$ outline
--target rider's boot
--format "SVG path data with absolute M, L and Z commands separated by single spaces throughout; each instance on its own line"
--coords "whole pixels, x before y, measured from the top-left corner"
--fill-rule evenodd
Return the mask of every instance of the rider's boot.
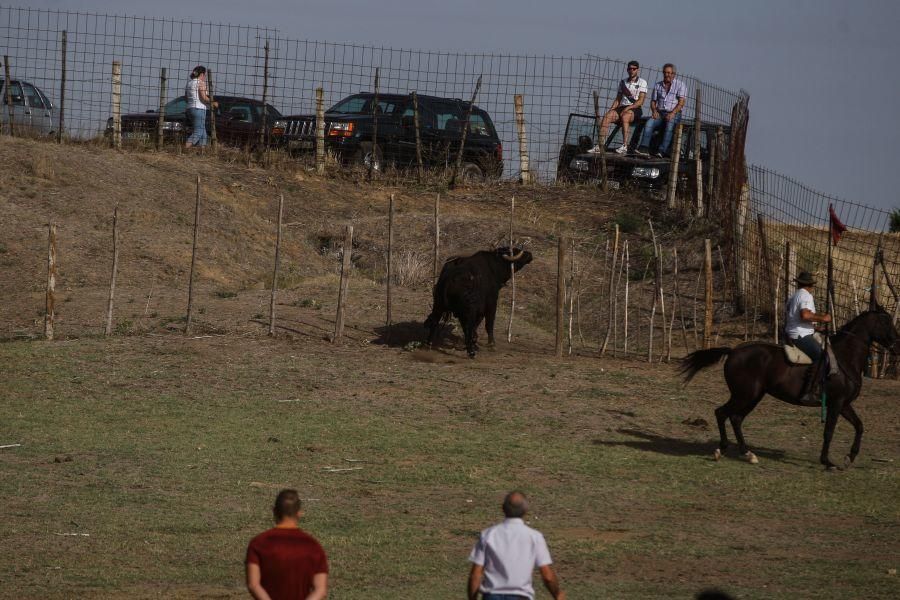
M 816 406 L 821 402 L 821 398 L 818 373 L 819 369 L 819 363 L 815 363 L 808 369 L 802 391 L 799 400 L 800 404 L 806 406 Z

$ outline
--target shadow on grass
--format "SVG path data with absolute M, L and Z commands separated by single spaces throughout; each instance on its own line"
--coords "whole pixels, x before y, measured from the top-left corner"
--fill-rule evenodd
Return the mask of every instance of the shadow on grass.
M 395 347 L 404 348 L 411 344 L 418 344 L 422 347 L 427 347 L 427 340 L 428 332 L 422 321 L 408 321 L 393 324 L 389 327 L 385 326 L 377 327 L 374 330 L 377 336 L 371 343 Z M 435 350 L 450 349 L 463 345 L 463 339 L 453 333 L 450 324 L 440 325 L 436 343 Z
M 609 441 L 597 438 L 592 441 L 593 445 L 606 446 L 621 446 L 673 456 L 711 456 L 717 445 L 717 441 L 699 442 L 667 437 L 642 430 L 619 428 L 616 433 L 632 436 L 639 439 L 620 441 Z M 786 456 L 782 450 L 751 446 L 751 450 L 757 455 L 768 459 L 781 460 Z M 732 440 L 728 450 L 726 454 L 737 456 L 738 451 L 736 443 Z

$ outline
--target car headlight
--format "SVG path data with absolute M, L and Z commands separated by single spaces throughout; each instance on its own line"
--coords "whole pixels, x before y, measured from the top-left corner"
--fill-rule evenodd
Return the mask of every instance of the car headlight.
M 638 166 L 633 168 L 631 175 L 637 178 L 644 178 L 655 179 L 659 177 L 660 173 L 660 169 L 657 167 L 644 167 Z
M 574 158 L 570 163 L 569 167 L 573 170 L 584 171 L 588 171 L 589 169 L 588 162 L 584 159 L 578 158 Z
M 271 130 L 271 134 L 275 136 L 281 136 L 285 134 L 287 127 L 287 120 L 276 120 L 273 124 Z
M 328 134 L 329 136 L 338 137 L 352 137 L 354 130 L 354 123 L 350 122 L 335 122 L 331 124 Z

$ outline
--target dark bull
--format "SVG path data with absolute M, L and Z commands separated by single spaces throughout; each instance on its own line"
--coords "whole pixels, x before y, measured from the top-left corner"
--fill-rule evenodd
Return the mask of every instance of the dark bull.
M 424 323 L 429 330 L 428 339 L 429 346 L 434 344 L 440 324 L 449 320 L 452 314 L 459 320 L 464 332 L 467 355 L 473 359 L 478 349 L 477 340 L 477 329 L 484 318 L 489 345 L 494 346 L 493 331 L 499 292 L 511 276 L 510 264 L 517 272 L 532 261 L 532 254 L 522 249 L 503 247 L 492 251 L 480 251 L 470 257 L 458 257 L 447 260 L 443 267 L 433 293 L 434 299 L 433 310 Z

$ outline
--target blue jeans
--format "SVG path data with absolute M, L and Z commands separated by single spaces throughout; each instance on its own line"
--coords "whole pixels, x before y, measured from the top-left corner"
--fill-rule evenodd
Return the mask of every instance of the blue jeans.
M 823 350 L 813 333 L 806 336 L 798 338 L 794 340 L 794 345 L 810 357 L 815 364 L 821 357 L 823 353 Z
M 194 146 L 207 146 L 206 117 L 207 109 L 189 108 L 187 113 L 190 117 L 193 131 L 190 137 L 188 138 L 187 143 Z
M 641 148 L 649 148 L 654 132 L 660 125 L 665 124 L 666 127 L 662 141 L 658 148 L 658 152 L 663 154 L 667 153 L 673 137 L 675 127 L 681 120 L 681 112 L 676 113 L 674 117 L 669 121 L 664 120 L 668 113 L 665 111 L 658 111 L 660 118 L 656 119 L 651 117 L 645 124 L 640 143 Z

